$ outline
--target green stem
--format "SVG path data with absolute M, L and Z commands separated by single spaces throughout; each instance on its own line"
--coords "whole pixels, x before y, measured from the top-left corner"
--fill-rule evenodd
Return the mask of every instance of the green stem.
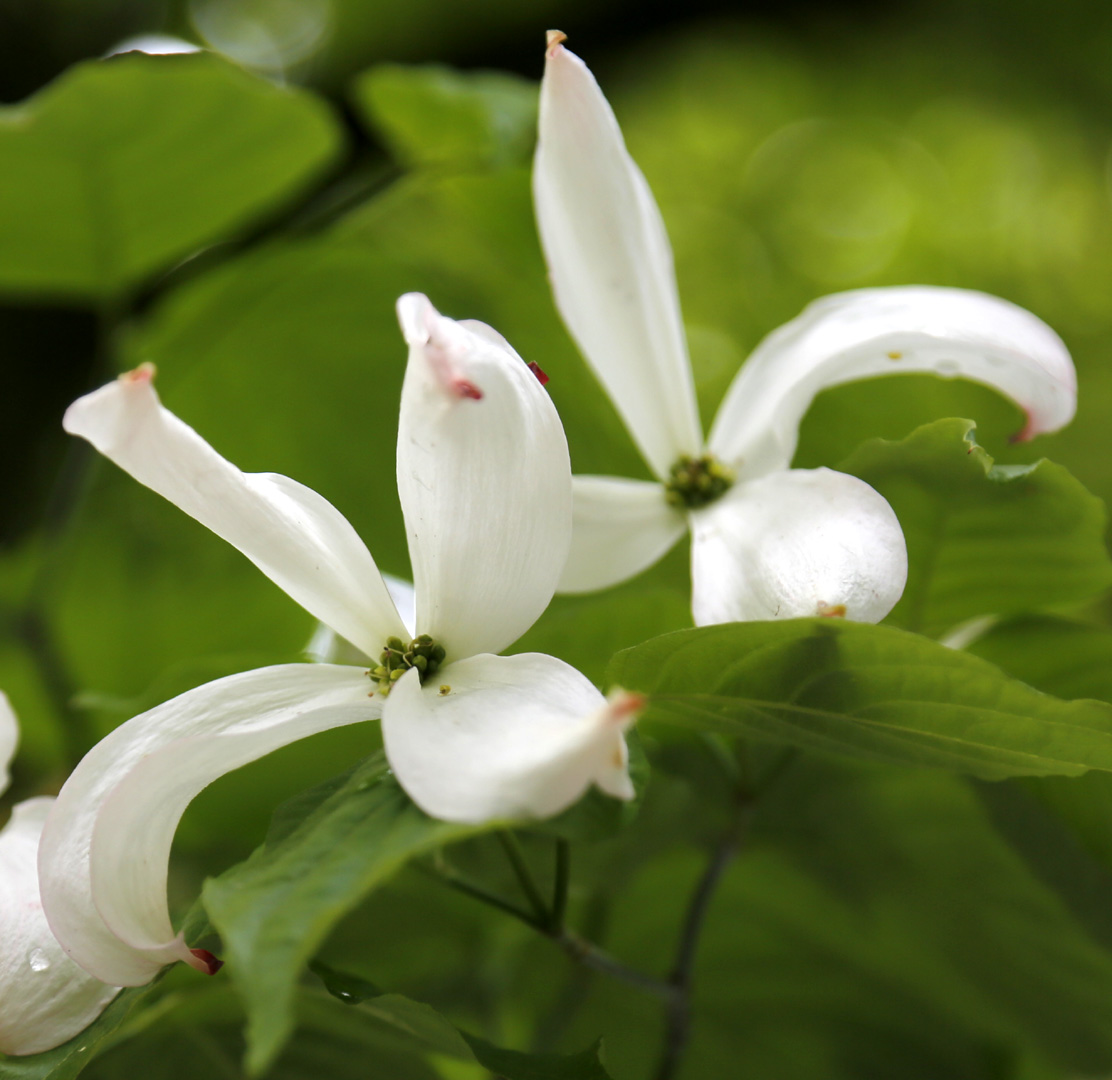
M 570 844 L 566 839 L 560 838 L 556 840 L 555 869 L 551 923 L 553 929 L 557 931 L 562 930 L 565 922 L 570 878 Z
M 505 852 L 518 880 L 520 886 L 536 916 L 536 918 L 542 926 L 550 926 L 552 919 L 552 915 L 534 878 L 515 834 L 508 830 L 501 830 L 496 835 Z

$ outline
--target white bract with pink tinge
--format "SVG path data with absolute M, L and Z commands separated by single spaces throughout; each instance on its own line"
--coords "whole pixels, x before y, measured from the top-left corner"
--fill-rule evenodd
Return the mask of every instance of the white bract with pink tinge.
M 415 581 L 415 626 L 405 625 L 370 554 L 347 520 L 320 495 L 281 475 L 241 473 L 161 405 L 145 367 L 77 401 L 66 414 L 65 427 L 238 548 L 303 607 L 373 660 L 368 665 L 292 664 L 246 672 L 203 685 L 125 723 L 90 751 L 63 789 L 44 831 L 40 861 L 44 903 L 53 931 L 74 959 L 97 977 L 121 985 L 145 984 L 165 963 L 182 960 L 208 970 L 210 957 L 191 951 L 172 929 L 166 903 L 166 875 L 172 837 L 187 803 L 214 779 L 278 747 L 327 728 L 381 718 L 387 757 L 400 784 L 422 809 L 440 819 L 473 823 L 550 816 L 571 805 L 592 783 L 615 798 L 632 798 L 624 736 L 641 699 L 617 691 L 608 700 L 579 672 L 547 654 L 497 656 L 531 626 L 550 601 L 571 540 L 571 468 L 560 419 L 536 376 L 500 336 L 480 323 L 457 323 L 438 315 L 424 296 L 402 296 L 397 309 L 409 352 L 399 423 L 397 477 Z
M 0 1054 L 21 1055 L 38 1053 L 68 1040 L 89 1025 L 118 993 L 118 989 L 90 976 L 70 960 L 50 931 L 40 900 L 37 855 L 41 831 L 54 800 L 49 797 L 35 797 L 16 804 L 0 835 Z M 8 768 L 18 741 L 18 724 L 6 696 L 0 692 L 0 795 L 9 787 Z
M 791 470 L 800 422 L 817 393 L 831 386 L 882 374 L 915 371 L 965 377 L 992 386 L 1021 405 L 1029 417 L 1021 438 L 1057 429 L 1073 418 L 1076 400 L 1075 372 L 1067 350 L 1054 332 L 1032 314 L 993 296 L 957 289 L 919 286 L 867 289 L 823 298 L 760 343 L 733 382 L 704 443 L 683 329 L 669 241 L 648 184 L 626 150 L 616 119 L 588 68 L 551 33 L 542 88 L 534 183 L 537 220 L 558 310 L 659 483 L 595 476 L 574 477 L 574 529 L 571 553 L 559 590 L 590 591 L 617 583 L 649 567 L 690 529 L 694 619 L 697 624 L 832 614 L 870 622 L 883 618 L 901 596 L 906 577 L 906 549 L 899 524 L 885 499 L 861 480 L 827 469 Z

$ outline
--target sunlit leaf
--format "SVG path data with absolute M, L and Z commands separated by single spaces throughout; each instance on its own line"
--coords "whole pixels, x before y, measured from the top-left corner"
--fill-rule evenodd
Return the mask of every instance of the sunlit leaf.
M 888 621 L 933 636 L 975 616 L 1013 613 L 1088 600 L 1112 583 L 1112 566 L 1104 543 L 1105 515 L 1101 501 L 1088 493 L 1064 468 L 1044 459 L 1033 466 L 999 466 L 973 439 L 971 422 L 951 418 L 921 427 L 901 442 L 869 441 L 839 467 L 867 481 L 888 499 L 900 520 L 907 541 L 909 565 L 908 585 Z
M 294 1026 L 294 990 L 302 969 L 333 925 L 412 857 L 476 832 L 477 828 L 435 821 L 418 810 L 393 780 L 384 758 L 379 754 L 351 773 L 345 784 L 318 804 L 298 827 L 261 849 L 248 862 L 205 884 L 204 905 L 223 940 L 228 969 L 243 997 L 248 1018 L 248 1069 L 257 1074 L 273 1061 Z
M 0 290 L 106 302 L 208 244 L 240 234 L 244 228 L 298 193 L 334 159 L 340 146 L 339 128 L 324 105 L 305 93 L 276 87 L 208 54 L 156 57 L 136 53 L 75 66 L 29 101 L 0 111 L 0 173 L 4 178 L 4 198 L 0 207 Z
M 892 628 L 817 620 L 794 620 L 781 622 L 729 624 L 669 634 L 617 655 L 609 669 L 612 682 L 652 695 L 650 716 L 702 730 L 909 765 L 942 767 L 989 779 L 1021 775 L 1078 775 L 1090 768 L 1112 771 L 1112 706 L 1090 701 L 1064 702 L 1033 690 L 980 659 Z

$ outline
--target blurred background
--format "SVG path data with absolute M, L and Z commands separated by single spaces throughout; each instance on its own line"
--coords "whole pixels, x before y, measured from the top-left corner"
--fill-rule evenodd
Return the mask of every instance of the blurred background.
M 0 679 L 25 723 L 12 796 L 55 789 L 88 744 L 130 715 L 214 676 L 301 656 L 312 622 L 232 550 L 61 433 L 64 406 L 117 371 L 153 359 L 165 402 L 243 469 L 284 472 L 323 493 L 355 523 L 384 570 L 405 576 L 409 567 L 393 483 L 393 443 L 404 350 L 392 314 L 396 295 L 420 288 L 448 315 L 486 319 L 550 374 L 577 470 L 645 476 L 645 468 L 553 312 L 532 222 L 527 174 L 545 29 L 559 26 L 598 76 L 661 206 L 671 237 L 705 425 L 751 347 L 815 297 L 849 288 L 914 282 L 984 289 L 1031 309 L 1059 332 L 1077 360 L 1079 416 L 1062 434 L 1012 446 L 1019 412 L 981 387 L 903 375 L 824 393 L 806 419 L 797 464 L 835 466 L 867 437 L 897 438 L 942 415 L 976 419 L 979 441 L 1000 461 L 1058 460 L 1107 502 L 1112 496 L 1112 7 L 1087 0 L 940 0 L 900 3 L 506 0 L 0 0 L 0 455 Z M 1002 840 L 970 784 L 949 777 L 810 761 L 774 803 L 708 937 L 704 1027 L 688 1076 L 1046 1079 L 1105 1074 L 1112 1054 L 1093 1030 L 1112 1031 L 1112 927 L 1075 922 Z M 329 954 L 380 983 L 431 1001 L 474 1029 L 517 1045 L 584 1046 L 604 1029 L 621 1077 L 642 1075 L 655 1050 L 656 1013 L 604 986 L 575 1014 L 588 989 L 527 935 L 405 876 L 339 930 Z M 587 929 L 655 967 L 698 862 L 684 844 L 718 827 L 704 762 L 682 761 L 656 784 L 636 838 L 577 863 Z M 180 832 L 174 896 L 187 909 L 202 877 L 244 857 L 260 840 L 274 805 L 376 747 L 372 725 L 300 744 L 215 785 L 190 809 Z M 559 600 L 520 646 L 563 655 L 600 682 L 612 652 L 688 622 L 685 550 L 632 583 L 602 596 Z M 1088 858 L 1096 897 L 1112 880 L 1112 790 L 1099 778 L 1028 785 Z M 95 60 L 118 49 L 175 50 L 194 45 L 224 57 L 190 69 L 139 57 Z M 1047 676 L 1048 691 L 1112 697 L 1108 668 L 1082 686 Z M 459 83 L 427 64 L 507 73 Z M 1082 613 L 1107 626 L 1106 602 Z

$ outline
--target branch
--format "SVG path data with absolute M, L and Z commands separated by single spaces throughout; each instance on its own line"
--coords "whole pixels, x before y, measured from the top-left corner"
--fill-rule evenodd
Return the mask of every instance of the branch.
M 682 927 L 674 964 L 667 983 L 672 992 L 666 1003 L 664 1046 L 654 1080 L 670 1080 L 675 1075 L 690 1039 L 691 1025 L 691 988 L 699 938 L 715 891 L 727 869 L 743 846 L 752 815 L 754 799 L 749 790 L 738 790 L 735 802 L 736 810 L 732 824 L 720 839 L 691 897 Z

